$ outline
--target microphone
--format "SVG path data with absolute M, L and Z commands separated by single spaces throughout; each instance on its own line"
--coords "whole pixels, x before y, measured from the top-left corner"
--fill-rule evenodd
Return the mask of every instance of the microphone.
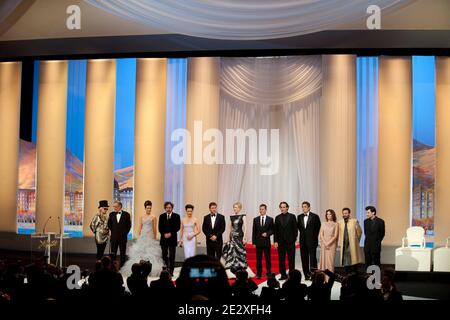
M 53 217 L 51 216 L 49 216 L 44 225 L 43 230 L 43 234 L 45 234 L 45 230 L 46 226 L 51 218 Z
M 60 235 L 62 236 L 62 234 L 61 225 L 60 218 L 61 217 L 57 216 L 58 220 L 59 230 Z

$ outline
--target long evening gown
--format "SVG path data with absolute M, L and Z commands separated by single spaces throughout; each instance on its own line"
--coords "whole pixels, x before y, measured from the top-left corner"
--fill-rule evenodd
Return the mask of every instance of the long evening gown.
M 223 256 L 225 260 L 225 268 L 230 270 L 233 273 L 240 269 L 247 269 L 247 265 L 246 250 L 243 241 L 244 234 L 243 230 L 243 226 L 245 214 L 236 215 L 230 216 L 231 222 L 230 241 L 228 245 L 225 245 L 224 249 Z
M 327 270 L 334 271 L 335 261 L 336 254 L 337 240 L 327 249 L 326 249 L 324 244 L 321 244 L 320 254 L 319 269 L 322 270 Z M 328 221 L 323 223 L 321 227 L 323 231 L 324 235 L 323 236 L 325 241 L 328 242 L 334 237 L 335 231 L 337 227 L 337 223 L 332 221 Z
M 188 235 L 193 235 L 195 232 L 195 224 L 193 221 L 189 221 L 191 222 L 182 225 L 183 229 L 183 246 L 184 250 L 185 258 L 186 259 L 190 257 L 195 256 L 196 252 L 196 239 L 195 235 L 191 240 L 188 240 Z
M 120 272 L 124 277 L 128 277 L 131 273 L 131 268 L 134 263 L 139 263 L 141 260 L 148 261 L 152 264 L 151 276 L 159 276 L 160 273 L 164 265 L 162 258 L 161 248 L 159 243 L 154 237 L 152 219 L 150 218 L 143 218 L 142 223 L 143 223 L 142 227 L 141 234 L 129 249 L 128 260 L 123 266 L 120 270 Z

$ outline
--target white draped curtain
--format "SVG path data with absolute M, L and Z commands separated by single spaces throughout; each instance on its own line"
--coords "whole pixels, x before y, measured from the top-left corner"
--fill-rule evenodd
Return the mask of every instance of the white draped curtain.
M 21 4 L 22 0 L 3 0 L 1 1 L 0 2 L 0 25 L 7 19 L 10 14 L 14 12 L 19 5 Z
M 335 29 L 339 26 L 364 19 L 368 17 L 367 8 L 371 5 L 377 5 L 383 12 L 396 10 L 411 3 L 416 0 L 287 0 L 207 0 L 163 0 L 86 0 L 92 5 L 129 20 L 157 28 L 166 32 L 208 38 L 242 40 L 281 38 L 294 36 L 326 30 Z
M 249 58 L 222 58 L 221 63 L 220 126 L 221 132 L 225 133 L 227 129 L 256 129 L 268 129 L 268 141 L 258 141 L 257 150 L 267 144 L 268 154 L 274 162 L 276 150 L 271 150 L 270 137 L 270 129 L 279 129 L 279 148 L 278 152 L 279 164 L 278 172 L 272 175 L 261 175 L 261 168 L 267 168 L 267 165 L 258 160 L 258 164 L 249 164 L 249 153 L 245 164 L 224 164 L 219 166 L 219 188 L 218 193 L 219 209 L 227 216 L 231 215 L 233 203 L 239 201 L 243 204 L 243 210 L 247 215 L 248 222 L 258 214 L 259 204 L 264 203 L 268 206 L 268 213 L 273 216 L 279 213 L 278 207 L 279 201 L 287 201 L 291 207 L 291 212 L 297 213 L 302 200 L 310 201 L 314 209 L 319 205 L 319 112 L 322 79 L 321 56 L 299 56 L 293 57 Z M 249 241 L 252 233 L 248 232 Z M 251 150 L 247 147 L 247 154 Z
M 173 131 L 186 128 L 186 117 L 187 73 L 187 59 L 168 59 L 167 68 L 167 90 L 166 113 L 166 130 L 165 137 L 166 145 L 164 183 L 164 197 L 165 201 L 172 201 L 176 207 L 175 210 L 183 215 L 184 211 L 184 192 L 185 166 L 182 164 L 175 164 L 171 159 L 171 151 L 178 142 L 170 140 Z
M 357 169 L 356 216 L 362 226 L 366 216 L 365 206 L 371 205 L 378 208 L 377 198 L 378 200 L 378 57 L 358 57 L 357 60 L 357 155 Z M 364 238 L 363 236 L 360 243 L 363 244 Z

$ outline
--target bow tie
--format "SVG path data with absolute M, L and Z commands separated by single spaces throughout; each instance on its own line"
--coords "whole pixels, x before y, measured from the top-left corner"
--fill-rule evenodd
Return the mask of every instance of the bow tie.
M 217 215 L 215 214 L 211 214 L 211 217 L 215 217 Z
M 123 212 L 116 212 L 116 215 L 118 215 L 122 213 Z

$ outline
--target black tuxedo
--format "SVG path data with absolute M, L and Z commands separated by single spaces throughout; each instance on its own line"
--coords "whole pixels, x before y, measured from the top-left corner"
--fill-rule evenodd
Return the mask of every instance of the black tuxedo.
M 274 242 L 278 243 L 279 269 L 280 273 L 283 277 L 287 276 L 286 272 L 285 263 L 286 253 L 288 257 L 289 270 L 295 270 L 295 244 L 298 234 L 297 223 L 295 215 L 288 213 L 285 214 L 280 214 L 275 218 L 274 229 Z
M 364 246 L 365 260 L 366 266 L 372 265 L 376 265 L 380 266 L 381 243 L 385 235 L 385 225 L 384 220 L 377 217 L 376 216 L 373 220 L 369 219 L 364 219 L 364 229 L 365 237 Z
M 261 215 L 254 218 L 253 222 L 252 239 L 252 243 L 256 246 L 257 270 L 257 276 L 261 276 L 262 272 L 262 255 L 264 251 L 264 255 L 266 264 L 266 273 L 267 275 L 271 274 L 271 243 L 270 238 L 274 232 L 274 223 L 273 218 L 266 215 L 264 217 L 264 223 L 262 226 L 261 221 L 262 217 Z M 261 236 L 264 233 L 266 233 L 266 237 Z
M 172 212 L 169 220 L 166 211 L 160 215 L 158 223 L 158 229 L 161 235 L 160 238 L 160 243 L 162 251 L 163 259 L 167 268 L 169 272 L 173 275 L 176 247 L 178 243 L 177 233 L 180 229 L 180 217 L 176 212 Z M 169 238 L 165 238 L 164 234 L 169 233 L 172 235 Z
M 127 240 L 128 234 L 131 228 L 131 217 L 129 213 L 123 210 L 119 222 L 117 220 L 117 212 L 110 212 L 107 224 L 109 229 L 111 233 L 111 238 L 110 242 L 112 258 L 115 260 L 116 259 L 118 248 L 120 251 L 120 258 L 121 266 L 125 263 L 126 257 L 126 252 Z
M 225 230 L 226 225 L 224 216 L 216 212 L 216 218 L 215 223 L 213 228 L 212 226 L 211 215 L 210 213 L 206 215 L 205 214 L 202 225 L 202 230 L 206 237 L 207 255 L 215 258 L 220 259 L 222 255 L 223 239 L 223 234 Z M 217 237 L 216 241 L 212 241 L 210 238 L 213 236 Z
M 319 216 L 315 213 L 309 212 L 306 227 L 304 222 L 305 214 L 303 213 L 299 215 L 297 219 L 297 223 L 298 229 L 300 233 L 300 251 L 302 262 L 302 266 L 305 277 L 310 277 L 310 268 L 317 268 L 317 259 L 316 252 L 318 244 L 319 232 L 320 232 L 321 224 Z

